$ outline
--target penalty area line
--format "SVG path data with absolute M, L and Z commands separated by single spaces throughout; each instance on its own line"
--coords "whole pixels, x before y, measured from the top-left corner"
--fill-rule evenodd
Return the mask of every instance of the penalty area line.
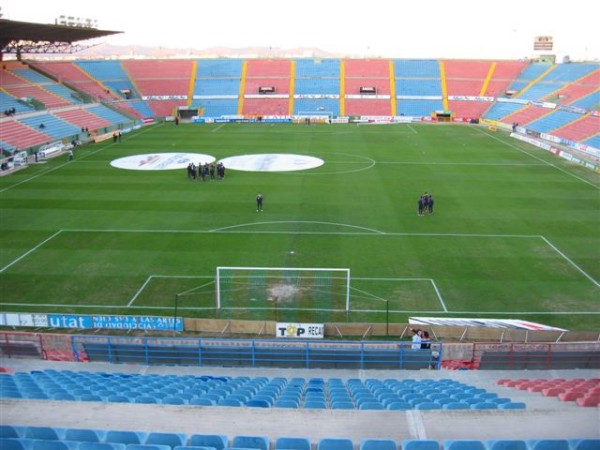
M 172 278 L 189 279 L 208 278 L 212 278 L 209 276 L 186 276 L 182 275 L 180 276 L 158 275 L 150 275 L 138 290 L 133 296 L 128 303 L 126 307 L 132 307 L 133 304 L 146 287 L 152 280 L 154 278 Z M 206 283 L 209 284 L 211 283 Z

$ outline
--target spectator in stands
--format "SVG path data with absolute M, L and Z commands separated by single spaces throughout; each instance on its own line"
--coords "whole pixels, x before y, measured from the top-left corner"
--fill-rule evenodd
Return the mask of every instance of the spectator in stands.
M 425 330 L 421 331 L 421 341 L 420 348 L 423 349 L 430 349 L 431 347 L 431 342 L 429 333 Z
M 421 347 L 421 340 L 422 330 L 418 329 L 412 329 L 411 331 L 413 332 L 411 348 L 413 350 L 419 350 Z
M 39 129 L 45 129 L 45 125 L 44 123 L 40 123 L 39 125 Z

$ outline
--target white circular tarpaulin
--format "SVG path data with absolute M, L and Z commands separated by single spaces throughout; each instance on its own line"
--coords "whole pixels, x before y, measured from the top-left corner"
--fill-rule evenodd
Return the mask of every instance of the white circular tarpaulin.
M 294 154 L 252 154 L 250 155 L 245 155 L 229 157 L 221 160 L 225 167 L 229 169 L 244 171 L 267 172 L 281 172 L 306 170 L 318 167 L 325 163 L 322 159 L 310 156 Z
M 199 164 L 211 163 L 215 161 L 215 157 L 206 154 L 186 153 L 153 153 L 151 154 L 142 154 L 125 157 L 114 160 L 110 163 L 113 167 L 122 169 L 135 170 L 174 170 L 186 168 L 190 163 Z

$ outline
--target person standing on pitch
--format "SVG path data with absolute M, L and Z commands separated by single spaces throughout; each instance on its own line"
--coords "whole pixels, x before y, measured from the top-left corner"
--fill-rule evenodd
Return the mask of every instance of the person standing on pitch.
M 263 209 L 263 195 L 260 193 L 259 192 L 256 198 L 256 205 L 257 209 L 256 210 L 257 212 L 261 211 L 262 213 Z

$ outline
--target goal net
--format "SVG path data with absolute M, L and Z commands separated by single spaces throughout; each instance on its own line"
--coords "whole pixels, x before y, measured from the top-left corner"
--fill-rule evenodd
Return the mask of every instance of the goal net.
M 230 312 L 236 311 L 235 316 L 240 317 L 240 310 L 246 318 L 266 320 L 293 320 L 306 321 L 334 319 L 340 313 L 348 313 L 350 306 L 350 269 L 340 268 L 286 268 L 264 267 L 216 267 L 216 309 L 224 315 L 234 315 Z

